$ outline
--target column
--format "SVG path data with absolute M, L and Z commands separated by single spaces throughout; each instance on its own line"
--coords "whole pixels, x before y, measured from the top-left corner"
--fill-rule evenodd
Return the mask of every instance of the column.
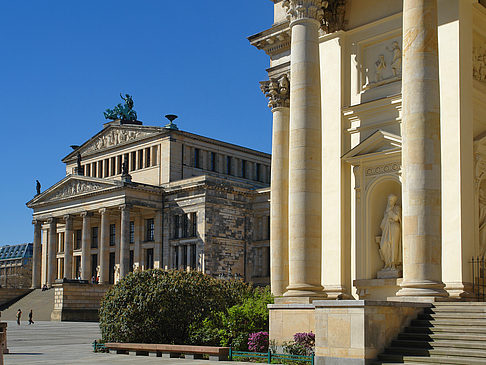
M 65 225 L 65 236 L 64 259 L 64 277 L 68 279 L 72 279 L 72 275 L 73 251 L 73 218 L 69 215 L 64 215 Z
M 84 212 L 81 214 L 82 220 L 82 239 L 81 246 L 82 244 L 81 251 L 82 251 L 81 258 L 81 280 L 90 280 L 91 278 L 89 267 L 90 263 L 90 236 L 91 218 L 92 214 L 89 212 Z
M 289 284 L 284 295 L 292 297 L 323 297 L 321 282 L 321 118 L 320 73 L 318 35 L 324 2 L 320 0 L 287 0 L 282 4 L 286 7 L 291 29 L 291 58 L 289 152 Z
M 120 233 L 121 231 L 120 240 L 120 279 L 124 278 L 130 271 L 129 269 L 130 257 L 129 229 L 130 217 L 129 205 L 123 205 L 120 207 L 121 213 L 121 225 Z
M 32 289 L 41 288 L 41 236 L 42 222 L 35 220 L 33 220 L 32 223 L 34 226 L 33 254 L 32 263 Z M 6 268 L 5 273 L 6 275 Z
M 56 260 L 57 228 L 57 218 L 49 218 L 47 222 L 48 222 L 49 226 L 48 231 L 48 242 L 47 265 L 47 286 L 51 287 L 55 280 L 56 270 L 57 265 Z
M 98 210 L 101 216 L 100 238 L 99 253 L 99 263 L 100 267 L 99 274 L 99 284 L 109 284 L 109 214 L 106 208 Z
M 177 246 L 178 251 L 178 255 L 177 270 L 181 270 L 182 269 L 183 261 L 183 245 L 178 245 L 180 246 Z
M 163 269 L 163 255 L 162 224 L 162 211 L 156 211 L 154 218 L 154 268 L 158 268 Z
M 278 296 L 282 296 L 289 283 L 288 244 L 288 192 L 289 176 L 289 140 L 290 98 L 289 81 L 287 75 L 283 75 L 279 79 L 275 79 L 261 83 L 262 90 L 269 99 L 268 106 L 272 109 L 273 119 L 272 152 L 271 185 L 270 213 L 271 217 L 270 222 L 271 226 L 270 231 L 270 252 L 271 290 L 273 295 Z
M 185 271 L 190 271 L 192 270 L 191 265 L 192 250 L 195 249 L 192 247 L 194 246 L 189 244 L 188 246 L 187 244 L 187 257 Z
M 403 69 L 402 92 L 403 101 L 402 124 L 402 147 L 403 253 L 403 282 L 397 296 L 414 297 L 438 297 L 447 296 L 441 277 L 441 170 L 439 85 L 437 19 L 437 0 L 404 0 L 403 13 Z

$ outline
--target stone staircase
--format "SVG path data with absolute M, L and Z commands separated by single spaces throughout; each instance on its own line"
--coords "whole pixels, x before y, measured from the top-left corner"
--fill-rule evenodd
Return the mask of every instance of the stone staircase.
M 52 312 L 54 307 L 54 289 L 43 291 L 40 289 L 35 289 L 29 294 L 25 296 L 1 312 L 1 320 L 5 321 L 8 320 L 16 320 L 16 314 L 19 307 L 22 311 L 22 322 L 28 322 L 28 314 L 31 309 L 33 310 L 33 321 L 50 321 Z
M 380 365 L 403 363 L 411 365 L 426 364 L 481 364 L 486 365 L 486 302 L 446 302 L 442 303 L 435 303 L 433 307 L 427 309 L 402 332 L 378 358 L 373 364 Z

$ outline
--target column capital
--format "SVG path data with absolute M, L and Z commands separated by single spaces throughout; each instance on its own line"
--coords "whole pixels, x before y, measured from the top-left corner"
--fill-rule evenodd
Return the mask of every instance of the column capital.
M 126 210 L 130 210 L 132 207 L 132 205 L 130 204 L 123 204 L 119 206 L 119 209 L 122 211 Z
M 283 7 L 286 8 L 287 14 L 287 18 L 291 24 L 297 21 L 302 20 L 314 20 L 320 23 L 323 18 L 324 14 L 324 8 L 327 8 L 328 4 L 328 1 L 322 0 L 283 0 Z
M 288 76 L 285 74 L 277 78 L 272 78 L 268 81 L 264 81 L 260 82 L 261 90 L 269 100 L 268 106 L 272 109 L 280 107 L 290 107 L 290 82 Z
M 72 220 L 73 216 L 69 214 L 67 214 L 63 216 L 64 221 Z
M 41 220 L 33 219 L 32 222 L 33 225 L 42 225 L 43 221 Z
M 108 209 L 106 208 L 102 208 L 98 210 L 99 214 L 104 215 L 108 212 Z
M 57 218 L 53 217 L 49 218 L 47 220 L 48 225 L 49 224 L 56 224 L 57 222 Z
M 83 212 L 79 215 L 83 218 L 91 217 L 94 214 L 91 212 L 86 211 L 84 212 Z

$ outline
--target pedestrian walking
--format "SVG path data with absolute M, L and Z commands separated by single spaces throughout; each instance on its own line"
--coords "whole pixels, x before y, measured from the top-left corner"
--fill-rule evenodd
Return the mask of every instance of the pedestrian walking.
M 21 317 L 22 313 L 21 309 L 18 309 L 16 317 L 17 317 L 17 324 L 20 325 Z
M 34 324 L 33 317 L 33 310 L 31 309 L 29 313 L 29 320 L 28 324 L 31 325 L 29 324 Z

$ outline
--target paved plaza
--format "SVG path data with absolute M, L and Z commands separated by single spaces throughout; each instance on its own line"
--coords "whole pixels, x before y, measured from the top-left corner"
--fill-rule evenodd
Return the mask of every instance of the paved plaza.
M 25 322 L 18 326 L 14 321 L 8 321 L 8 346 L 10 353 L 4 357 L 6 365 L 26 364 L 33 365 L 52 365 L 97 364 L 142 364 L 146 365 L 159 364 L 175 364 L 179 365 L 192 364 L 221 364 L 249 364 L 237 362 L 216 362 L 205 360 L 166 359 L 141 356 L 118 355 L 108 354 L 98 354 L 93 352 L 91 345 L 94 339 L 100 338 L 100 331 L 97 323 L 60 322 L 38 322 L 30 326 Z

